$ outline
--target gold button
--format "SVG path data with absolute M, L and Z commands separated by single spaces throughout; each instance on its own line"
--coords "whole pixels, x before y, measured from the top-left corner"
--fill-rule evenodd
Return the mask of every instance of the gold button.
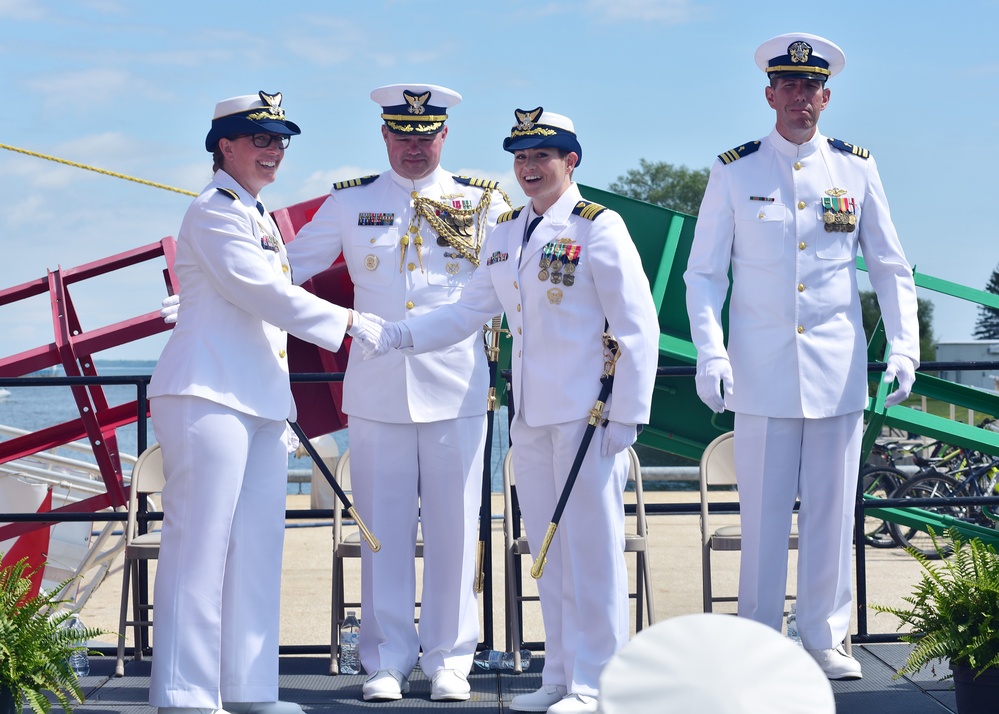
M 407 301 L 406 305 L 407 309 L 413 309 L 415 306 L 414 302 L 412 301 Z
M 521 310 L 521 306 L 519 303 L 516 308 L 519 313 Z
M 765 218 L 765 216 L 763 212 L 761 212 L 758 214 L 758 218 L 761 220 Z
M 518 327 L 517 330 L 518 334 L 522 334 L 522 328 Z
M 806 207 L 806 203 L 803 201 L 798 201 L 800 202 L 796 205 L 799 209 L 803 209 Z
M 801 334 L 805 332 L 805 328 L 804 327 L 799 325 L 797 328 L 798 335 L 799 334 Z
M 515 289 L 519 289 L 519 286 L 517 281 L 515 280 L 513 284 L 513 285 Z
M 374 238 L 370 239 L 370 244 L 375 244 L 376 240 L 377 239 Z
M 522 352 L 520 351 L 518 351 L 518 358 L 521 358 L 522 356 Z
M 286 351 L 283 349 L 279 351 L 278 356 L 283 359 L 286 355 Z
M 802 167 L 800 160 L 793 165 L 795 170 L 800 170 Z
M 804 284 L 799 284 L 797 288 L 799 292 L 804 292 L 805 290 L 805 288 Z
M 289 271 L 289 266 L 285 264 L 282 264 L 282 270 L 285 274 L 286 273 Z
M 808 245 L 804 242 L 799 242 L 799 246 L 798 246 L 800 250 L 805 250 L 805 249 L 807 246 Z
M 410 262 L 407 266 L 408 270 L 412 271 L 416 269 L 416 265 L 414 263 Z
M 415 199 L 416 198 L 419 196 L 419 192 L 417 191 L 412 191 L 411 193 L 411 197 Z

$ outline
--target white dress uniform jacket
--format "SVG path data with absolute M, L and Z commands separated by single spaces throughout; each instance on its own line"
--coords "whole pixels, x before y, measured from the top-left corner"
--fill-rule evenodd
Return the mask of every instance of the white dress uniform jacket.
M 459 182 L 453 174 L 439 168 L 429 176 L 414 182 L 390 170 L 377 176 L 335 185 L 328 199 L 288 246 L 297 284 L 330 267 L 342 252 L 354 287 L 354 307 L 392 322 L 431 312 L 434 308 L 457 300 L 476 269 L 471 262 L 458 256 L 452 247 L 438 245 L 436 234 L 423 219 L 420 230 L 423 237 L 422 262 L 412 241 L 403 254 L 400 243 L 414 215 L 412 192 L 446 203 L 454 201 L 475 207 L 484 193 L 482 188 Z M 359 351 L 351 351 L 344 379 L 343 410 L 349 415 L 387 423 L 421 423 L 485 414 L 488 373 L 480 336 L 464 333 L 459 340 L 445 342 L 433 353 L 414 356 L 395 351 L 367 361 Z M 510 208 L 495 192 L 488 214 L 488 227 L 493 227 L 499 214 Z
M 174 269 L 183 294 L 179 318 L 151 378 L 149 396 L 186 395 L 205 398 L 244 413 L 275 420 L 295 419 L 286 350 L 287 332 L 334 351 L 340 348 L 347 324 L 347 310 L 320 299 L 292 283 L 285 247 L 278 228 L 260 203 L 221 169 L 188 209 L 179 232 Z
M 797 146 L 773 131 L 767 138 L 724 156 L 742 155 L 728 163 L 715 161 L 699 214 L 685 278 L 691 333 L 700 364 L 714 357 L 730 357 L 733 373 L 733 393 L 725 402 L 731 411 L 762 416 L 820 418 L 864 410 L 867 393 L 867 359 L 855 265 L 858 247 L 867 258 L 869 276 L 879 302 L 892 352 L 910 357 L 918 367 L 919 350 L 915 284 L 893 225 L 876 163 L 865 150 L 816 134 L 809 142 Z M 843 199 L 855 216 L 855 230 L 827 232 L 823 224 L 823 198 Z M 729 288 L 729 266 L 732 272 L 728 348 L 724 343 L 721 311 Z
M 603 416 L 619 422 L 637 424 L 648 422 L 657 363 L 658 319 L 640 257 L 619 214 L 583 200 L 575 183 L 544 214 L 525 247 L 523 242 L 533 211 L 530 206 L 499 224 L 487 242 L 483 263 L 457 303 L 405 322 L 417 353 L 466 335 L 487 316 L 504 311 L 512 337 L 513 396 L 517 414 L 511 427 L 515 469 L 526 531 L 534 553 L 540 550 L 542 538 L 564 485 L 599 390 L 605 360 L 602 339 L 606 323 L 620 345 L 613 392 Z M 548 553 L 545 574 L 538 584 L 547 640 L 543 684 L 564 686 L 574 694 L 597 696 L 600 671 L 617 649 L 627 641 L 627 572 L 623 558 L 623 491 L 627 470 L 625 454 L 603 456 L 598 445 L 592 443 L 579 469 L 570 501 Z M 594 572 L 601 582 L 594 587 Z
M 499 224 L 485 244 L 482 266 L 454 307 L 407 320 L 417 354 L 466 335 L 490 315 L 505 312 L 512 339 L 512 365 L 514 405 L 529 426 L 543 426 L 587 418 L 599 392 L 604 363 L 602 336 L 606 322 L 621 347 L 612 396 L 603 416 L 622 423 L 643 424 L 648 422 L 658 357 L 658 318 L 640 258 L 620 215 L 605 208 L 589 220 L 573 210 L 587 206 L 574 183 L 544 215 L 520 256 L 532 209 L 528 205 L 513 219 Z M 572 284 L 539 279 L 541 257 L 549 245 L 567 245 L 579 248 Z

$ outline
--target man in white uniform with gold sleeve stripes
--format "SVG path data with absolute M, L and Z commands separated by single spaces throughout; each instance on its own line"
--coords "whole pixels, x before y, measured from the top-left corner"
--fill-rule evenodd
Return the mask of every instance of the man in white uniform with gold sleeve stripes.
M 479 636 L 478 608 L 474 587 L 475 553 L 486 425 L 488 371 L 480 332 L 425 355 L 405 355 L 397 351 L 365 362 L 359 350 L 352 350 L 344 378 L 343 409 L 349 416 L 351 475 L 356 508 L 383 547 L 377 554 L 362 547 L 362 603 L 360 659 L 369 676 L 362 687 L 364 700 L 398 700 L 408 689 L 408 677 L 422 648 L 421 668 L 431 680 L 433 700 L 467 700 L 471 694 L 467 679 Z M 328 268 L 342 253 L 354 286 L 355 308 L 391 322 L 426 313 L 458 299 L 479 262 L 479 249 L 499 214 L 511 208 L 494 182 L 458 177 L 438 166 L 447 132 L 447 109 L 462 100 L 458 93 L 436 85 L 406 84 L 375 88 L 370 97 L 383 108 L 383 135 L 392 169 L 379 175 L 337 183 L 311 222 L 305 225 L 287 248 L 296 283 Z M 424 542 L 424 570 L 419 632 L 414 626 L 416 529 L 419 520 Z
M 899 243 L 875 161 L 865 149 L 821 135 L 816 124 L 831 95 L 824 82 L 845 66 L 845 56 L 837 45 L 814 35 L 794 32 L 768 40 L 756 51 L 756 63 L 770 78 L 765 97 L 776 113 L 776 127 L 767 137 L 722 154 L 714 165 L 700 210 L 685 278 L 692 338 L 697 348 L 697 392 L 716 413 L 728 408 L 735 413 L 735 452 L 743 531 L 738 614 L 780 630 L 784 603 L 789 529 L 796 496 L 800 498 L 797 621 L 803 644 L 831 679 L 860 678 L 861 666 L 841 648 L 852 616 L 851 539 L 867 381 L 867 361 L 855 262 L 859 246 L 865 258 L 891 346 L 884 380 L 900 383 L 888 399 L 889 407 L 907 398 L 919 363 L 917 303 L 912 272 Z M 721 314 L 732 269 L 728 345 L 724 341 Z

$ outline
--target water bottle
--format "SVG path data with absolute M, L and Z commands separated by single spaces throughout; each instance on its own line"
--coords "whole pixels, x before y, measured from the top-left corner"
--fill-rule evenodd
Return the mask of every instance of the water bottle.
M 73 650 L 69 657 L 68 662 L 70 667 L 75 674 L 79 677 L 88 675 L 90 670 L 89 660 L 85 637 L 81 634 L 77 641 L 81 645 Z M 76 614 L 72 614 L 67 620 L 65 625 L 70 631 L 82 633 L 85 629 L 80 617 Z
M 489 671 L 513 670 L 515 666 L 514 653 L 494 650 L 483 650 L 475 653 L 473 660 L 474 664 L 478 669 Z M 531 654 L 529 650 L 523 648 L 520 652 L 521 658 L 521 666 L 522 670 L 527 670 L 530 665 Z
M 339 670 L 340 674 L 360 674 L 360 665 L 358 649 L 360 623 L 353 612 L 349 610 L 340 630 L 340 649 Z
M 802 645 L 796 622 L 796 602 L 792 602 L 788 611 L 786 618 L 786 628 L 787 636 L 791 641 L 800 646 Z

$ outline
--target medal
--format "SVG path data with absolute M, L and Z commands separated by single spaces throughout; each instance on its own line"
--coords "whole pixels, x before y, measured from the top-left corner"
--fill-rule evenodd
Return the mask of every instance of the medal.
M 563 276 L 563 285 L 567 287 L 574 285 L 574 274 L 568 273 Z
M 543 282 L 547 281 L 549 277 L 549 273 L 546 269 L 542 269 L 538 274 L 538 279 Z

